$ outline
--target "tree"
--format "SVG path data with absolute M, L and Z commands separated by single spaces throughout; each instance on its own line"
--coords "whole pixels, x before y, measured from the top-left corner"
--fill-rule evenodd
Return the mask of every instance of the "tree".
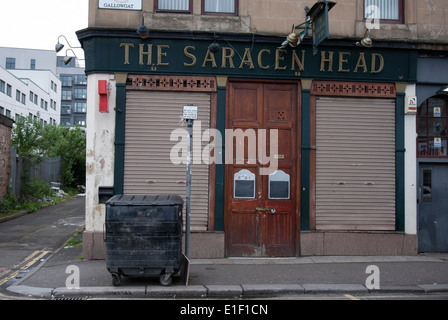
M 23 118 L 25 117 L 20 117 L 16 122 L 12 132 L 11 144 L 15 147 L 18 155 L 28 160 L 33 165 L 37 164 L 43 160 L 45 154 L 45 150 L 40 147 L 40 141 L 42 137 L 42 131 L 43 127 L 39 120 L 32 120 L 31 117 Z
M 78 127 L 70 128 L 59 125 L 52 125 L 42 126 L 40 119 L 34 120 L 29 117 L 19 119 L 13 129 L 12 138 L 12 144 L 16 149 L 19 156 L 28 160 L 32 166 L 38 164 L 46 158 L 61 157 L 63 170 L 60 181 L 65 187 L 76 187 L 77 184 L 85 184 L 86 137 L 83 131 Z
M 75 187 L 79 184 L 85 184 L 85 172 L 86 150 L 86 138 L 84 132 L 79 127 L 71 128 L 64 127 L 59 125 L 60 126 L 46 126 L 43 130 L 43 144 L 47 151 L 46 155 L 49 157 L 56 157 L 61 156 L 63 168 L 61 180 L 64 186 Z

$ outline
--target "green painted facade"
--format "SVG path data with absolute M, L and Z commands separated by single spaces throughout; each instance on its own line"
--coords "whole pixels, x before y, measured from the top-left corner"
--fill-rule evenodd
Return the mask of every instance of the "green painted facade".
M 213 42 L 213 34 L 188 32 L 182 33 L 161 32 L 151 34 L 148 39 L 143 40 L 137 37 L 134 30 L 85 29 L 77 33 L 84 49 L 86 60 L 86 74 L 113 73 L 166 75 L 223 76 L 235 78 L 283 80 L 298 80 L 304 79 L 398 83 L 415 83 L 417 75 L 417 49 L 408 44 L 386 43 L 376 43 L 371 49 L 356 47 L 353 41 L 327 40 L 314 55 L 311 41 L 306 41 L 295 48 L 279 48 L 284 38 L 249 35 L 222 34 L 217 36 L 217 41 L 221 48 L 215 55 L 208 50 L 208 46 Z M 301 187 L 301 230 L 309 230 L 310 144 L 310 89 L 302 89 L 301 96 Z M 404 135 L 404 93 L 398 91 L 396 101 L 396 231 L 404 231 Z M 114 194 L 123 193 L 126 104 L 126 86 L 117 83 Z M 216 166 L 215 203 L 215 231 L 224 231 L 224 190 L 225 164 Z M 226 87 L 217 87 L 217 129 L 223 133 L 225 129 Z

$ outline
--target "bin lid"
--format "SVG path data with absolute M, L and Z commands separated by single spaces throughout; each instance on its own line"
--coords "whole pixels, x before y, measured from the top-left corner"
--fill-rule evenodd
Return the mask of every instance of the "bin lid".
M 181 196 L 177 195 L 115 195 L 106 202 L 106 205 L 110 205 L 115 206 L 113 205 L 140 206 L 149 206 L 147 205 L 156 206 L 179 205 L 183 205 L 184 202 Z

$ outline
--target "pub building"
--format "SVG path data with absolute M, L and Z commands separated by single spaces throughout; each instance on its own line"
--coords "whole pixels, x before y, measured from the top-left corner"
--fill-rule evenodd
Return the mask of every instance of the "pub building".
M 198 115 L 193 126 L 191 204 L 191 258 L 258 257 L 294 257 L 316 255 L 408 255 L 417 253 L 415 180 L 416 176 L 416 110 L 413 103 L 416 91 L 418 51 L 414 44 L 376 41 L 371 48 L 356 45 L 352 39 L 327 39 L 314 48 L 311 33 L 296 46 L 282 46 L 283 36 L 227 32 L 151 30 L 146 38 L 139 35 L 135 29 L 91 27 L 76 32 L 85 54 L 88 81 L 86 229 L 83 238 L 83 257 L 90 259 L 105 258 L 103 234 L 105 219 L 105 201 L 113 195 L 178 194 L 185 198 L 186 187 L 187 125 L 182 119 L 183 106 L 198 106 Z

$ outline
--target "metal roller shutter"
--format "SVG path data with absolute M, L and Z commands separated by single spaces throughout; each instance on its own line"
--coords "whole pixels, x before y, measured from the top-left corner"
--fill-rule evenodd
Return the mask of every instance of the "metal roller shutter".
M 170 137 L 173 130 L 180 128 L 187 130 L 186 124 L 181 123 L 183 106 L 190 104 L 198 106 L 198 118 L 194 123 L 194 131 L 201 125 L 201 135 L 194 135 L 193 146 L 201 145 L 201 151 L 207 145 L 208 141 L 201 141 L 201 136 L 204 130 L 208 129 L 210 125 L 210 93 L 142 91 L 127 91 L 125 142 L 124 189 L 124 193 L 137 195 L 150 194 L 177 194 L 182 196 L 185 202 L 186 186 L 186 156 L 182 163 L 177 165 L 173 164 L 170 158 L 171 149 L 179 144 L 179 141 L 170 141 Z M 209 203 L 209 166 L 202 161 L 199 165 L 193 162 L 191 169 L 192 173 L 191 212 L 191 231 L 207 231 Z
M 317 97 L 316 106 L 316 230 L 395 230 L 395 99 Z

